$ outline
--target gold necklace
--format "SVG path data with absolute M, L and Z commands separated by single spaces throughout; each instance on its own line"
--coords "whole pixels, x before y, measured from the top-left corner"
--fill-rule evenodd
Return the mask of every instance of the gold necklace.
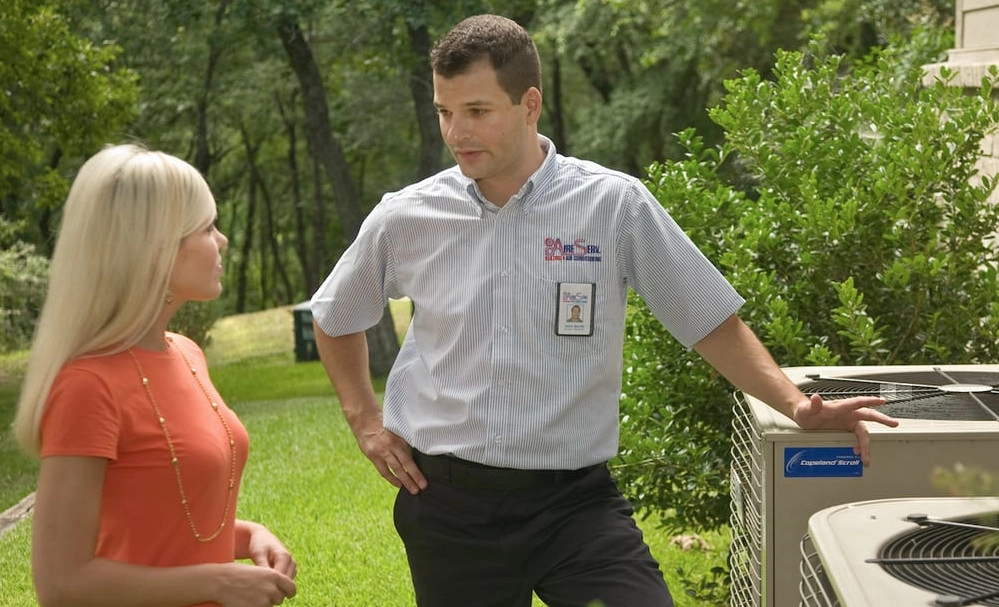
M 165 419 L 151 390 L 149 380 L 146 376 L 132 348 L 127 349 L 139 375 L 144 389 L 156 415 L 167 444 L 170 455 L 170 459 L 175 475 L 182 506 L 195 539 L 200 542 L 209 542 L 217 538 L 225 527 L 227 518 L 232 505 L 236 482 L 236 447 L 233 434 L 217 403 L 212 398 L 198 374 L 196 368 L 182 351 L 174 345 L 171 338 L 167 337 L 168 347 L 176 350 L 184 360 L 212 408 L 219 418 L 229 441 L 230 453 L 230 471 L 225 508 L 218 528 L 208 536 L 202 536 L 193 519 L 181 475 L 179 460 Z

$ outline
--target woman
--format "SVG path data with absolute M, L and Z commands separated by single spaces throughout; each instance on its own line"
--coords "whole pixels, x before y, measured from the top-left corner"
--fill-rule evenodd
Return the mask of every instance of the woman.
M 221 294 L 221 255 L 228 241 L 215 227 L 216 205 L 207 183 L 193 167 L 174 157 L 130 144 L 104 148 L 84 164 L 71 187 L 53 257 L 47 297 L 37 328 L 15 422 L 15 434 L 24 451 L 41 459 L 34 511 L 32 565 L 36 593 L 42 607 L 190 606 L 270 607 L 295 594 L 296 563 L 280 541 L 262 525 L 235 519 L 237 493 L 248 450 L 246 430 L 210 384 L 203 353 L 193 341 L 165 329 L 184 302 L 212 300 Z

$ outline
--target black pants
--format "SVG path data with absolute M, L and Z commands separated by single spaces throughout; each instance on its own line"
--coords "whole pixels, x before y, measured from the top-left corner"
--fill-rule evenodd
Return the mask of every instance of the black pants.
M 672 607 L 673 603 L 662 574 L 633 518 L 631 504 L 621 495 L 606 466 L 597 467 L 583 477 L 557 486 L 508 490 L 468 488 L 430 477 L 428 488 L 414 496 L 402 489 L 395 502 L 395 526 L 405 545 L 419 607 L 530 607 L 534 591 L 549 607 L 586 607 L 598 600 L 606 607 Z

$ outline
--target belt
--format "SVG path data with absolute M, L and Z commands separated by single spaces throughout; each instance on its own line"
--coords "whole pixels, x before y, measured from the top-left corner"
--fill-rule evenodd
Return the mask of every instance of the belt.
M 448 455 L 427 455 L 414 449 L 412 453 L 414 459 L 423 474 L 433 480 L 439 480 L 460 487 L 472 489 L 511 490 L 545 488 L 556 487 L 580 479 L 601 465 L 600 464 L 575 470 L 527 470 L 487 466 Z

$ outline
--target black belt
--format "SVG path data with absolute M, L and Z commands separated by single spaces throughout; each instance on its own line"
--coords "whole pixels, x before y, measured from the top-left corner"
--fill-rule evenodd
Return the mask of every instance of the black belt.
M 440 480 L 459 487 L 474 489 L 509 490 L 554 487 L 577 480 L 585 476 L 600 465 L 596 465 L 574 470 L 525 470 L 487 466 L 448 455 L 428 455 L 415 450 L 411 454 L 423 474 L 432 480 Z

